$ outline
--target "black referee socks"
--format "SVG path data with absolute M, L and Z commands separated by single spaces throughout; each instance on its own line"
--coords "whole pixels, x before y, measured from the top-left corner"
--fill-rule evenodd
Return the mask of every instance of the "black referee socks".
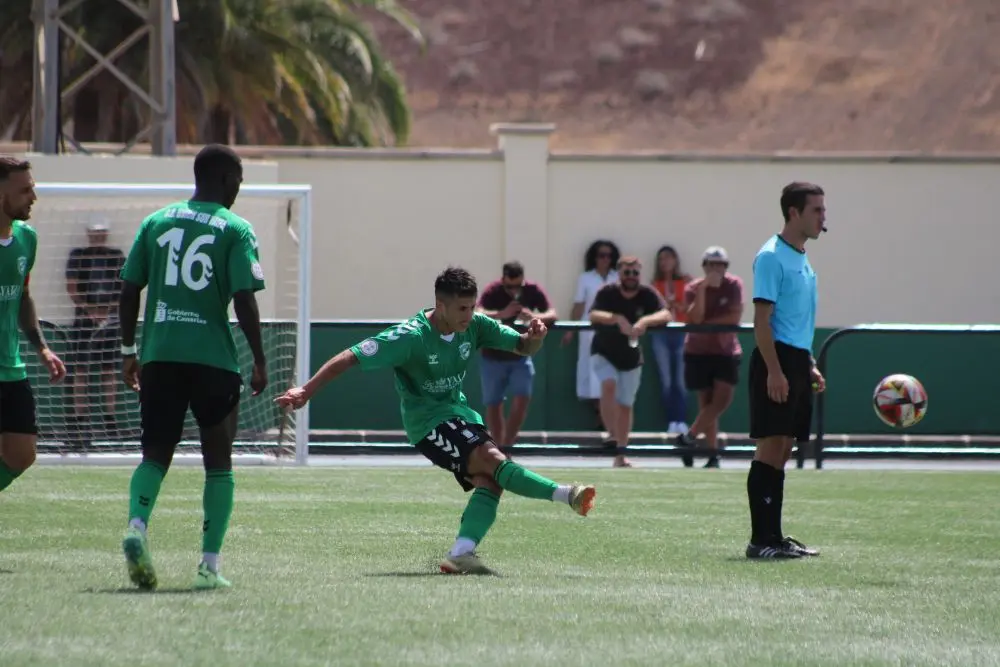
M 751 464 L 747 479 L 747 490 L 751 519 L 751 543 L 755 545 L 768 545 L 778 541 L 783 537 L 781 533 L 781 516 L 783 497 L 783 488 L 785 475 L 783 470 L 778 470 L 760 461 L 754 460 Z

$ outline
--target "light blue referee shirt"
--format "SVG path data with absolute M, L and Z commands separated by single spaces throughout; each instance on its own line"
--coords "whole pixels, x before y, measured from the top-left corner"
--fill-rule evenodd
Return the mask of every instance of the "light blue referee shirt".
M 776 234 L 762 246 L 756 255 L 753 266 L 753 302 L 771 302 L 774 306 L 770 319 L 774 340 L 798 348 L 812 352 L 815 329 L 815 316 L 817 304 L 817 278 L 805 252 L 799 250 Z

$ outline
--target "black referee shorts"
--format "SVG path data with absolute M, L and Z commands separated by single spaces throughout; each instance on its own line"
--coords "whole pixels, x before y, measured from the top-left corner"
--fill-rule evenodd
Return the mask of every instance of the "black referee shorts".
M 809 351 L 776 342 L 775 347 L 780 366 L 788 381 L 789 389 L 786 403 L 777 403 L 768 396 L 767 387 L 768 371 L 764 360 L 758 349 L 754 349 L 751 356 L 749 367 L 750 439 L 757 439 L 780 436 L 791 437 L 802 443 L 808 441 L 810 436 L 813 404 L 813 396 L 811 372 L 812 365 Z

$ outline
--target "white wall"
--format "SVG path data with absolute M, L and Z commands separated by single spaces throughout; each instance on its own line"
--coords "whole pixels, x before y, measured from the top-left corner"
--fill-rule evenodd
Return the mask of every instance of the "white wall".
M 921 160 L 910 157 L 713 158 L 669 155 L 550 155 L 547 148 L 551 126 L 495 126 L 501 150 L 490 152 L 243 148 L 247 183 L 311 184 L 313 188 L 312 311 L 314 319 L 403 318 L 431 302 L 433 277 L 448 264 L 462 264 L 485 282 L 497 278 L 503 261 L 521 259 L 531 279 L 541 280 L 563 314 L 567 314 L 585 248 L 597 237 L 612 237 L 625 253 L 640 255 L 650 270 L 656 249 L 666 242 L 678 248 L 689 271 L 698 273 L 700 252 L 709 245 L 724 244 L 732 257 L 732 269 L 751 287 L 752 256 L 767 237 L 782 228 L 778 200 L 781 188 L 790 180 L 811 180 L 826 188 L 830 232 L 808 246 L 820 283 L 819 325 L 834 326 L 863 322 L 968 323 L 1000 321 L 1000 287 L 991 267 L 1000 241 L 1000 158 Z M 191 181 L 191 155 L 173 159 L 141 157 L 102 158 L 32 156 L 37 181 Z M 294 254 L 276 202 L 239 200 L 236 210 L 253 221 L 267 253 L 264 264 L 272 287 L 263 301 L 267 313 L 285 317 L 294 301 Z M 41 201 L 35 215 L 43 250 L 33 283 L 37 293 L 47 291 L 42 312 L 67 310 L 61 277 L 68 248 L 83 240 L 84 216 Z M 163 203 L 147 201 L 116 202 L 115 242 L 126 249 L 142 215 Z

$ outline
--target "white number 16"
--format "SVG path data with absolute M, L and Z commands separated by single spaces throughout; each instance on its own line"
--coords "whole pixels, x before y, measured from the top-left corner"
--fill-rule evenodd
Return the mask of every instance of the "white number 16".
M 212 234 L 205 234 L 194 239 L 186 250 L 180 264 L 180 277 L 185 287 L 195 291 L 200 291 L 208 286 L 213 275 L 213 266 L 211 258 L 206 254 L 198 251 L 202 246 L 214 243 L 216 237 Z M 185 232 L 184 228 L 176 227 L 164 233 L 157 238 L 157 242 L 160 247 L 169 246 L 167 263 L 164 280 L 164 284 L 171 286 L 178 286 L 178 260 Z M 196 264 L 201 266 L 200 277 L 196 280 L 193 275 Z

